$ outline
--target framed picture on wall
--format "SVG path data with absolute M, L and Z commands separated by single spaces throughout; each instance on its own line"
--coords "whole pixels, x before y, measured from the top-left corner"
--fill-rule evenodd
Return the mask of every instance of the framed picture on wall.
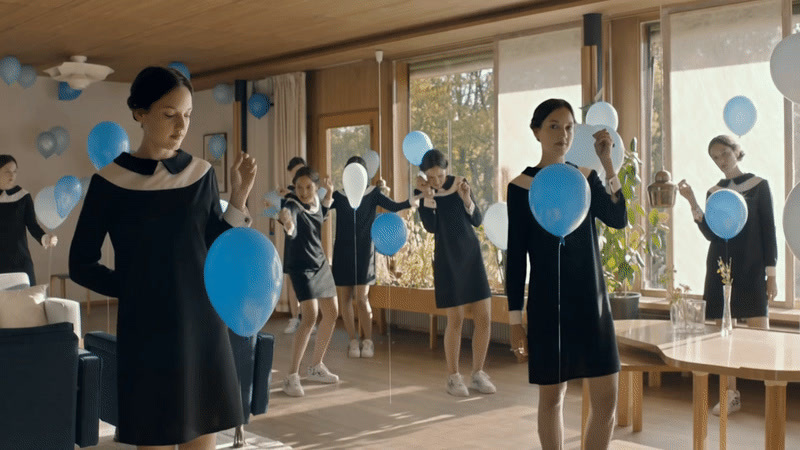
M 203 159 L 210 163 L 214 170 L 218 181 L 218 188 L 220 193 L 227 193 L 227 133 L 212 133 L 203 135 Z

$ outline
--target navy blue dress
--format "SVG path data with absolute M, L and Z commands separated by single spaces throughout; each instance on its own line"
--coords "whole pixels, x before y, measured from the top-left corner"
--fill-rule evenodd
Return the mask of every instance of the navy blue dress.
M 478 239 L 474 229 L 482 224 L 482 215 L 473 197 L 472 199 L 474 207 L 471 213 L 467 211 L 457 189 L 462 178 L 449 175 L 442 187 L 436 193 L 433 200 L 423 199 L 418 210 L 423 225 L 428 232 L 434 234 L 435 244 L 433 266 L 436 308 L 448 308 L 476 302 L 490 297 L 491 293 Z M 415 195 L 421 193 L 415 189 Z
M 328 214 L 328 208 L 324 206 L 317 200 L 316 205 L 308 205 L 303 203 L 295 197 L 287 197 L 284 206 L 291 214 L 295 225 L 292 234 L 286 233 L 285 250 L 286 258 L 284 262 L 285 271 L 289 276 L 296 294 L 298 301 L 332 297 L 336 297 L 336 289 L 328 260 L 323 249 L 321 239 L 321 227 Z
M 332 195 L 331 209 L 336 209 L 336 237 L 333 250 L 333 259 L 332 270 L 336 286 L 370 285 L 375 283 L 375 248 L 371 236 L 371 228 L 376 216 L 377 206 L 395 212 L 412 207 L 409 201 L 395 202 L 381 193 L 379 189 L 371 185 L 365 193 L 354 217 L 353 210 L 344 192 L 337 190 Z
M 766 267 L 776 267 L 778 254 L 772 200 L 768 182 L 748 172 L 730 180 L 724 179 L 708 191 L 707 196 L 723 188 L 732 189 L 743 195 L 748 209 L 748 217 L 744 227 L 740 233 L 726 242 L 713 233 L 704 219 L 697 223 L 700 230 L 710 242 L 707 258 L 707 264 L 703 298 L 707 301 L 706 317 L 710 319 L 718 319 L 722 317 L 723 305 L 723 290 L 721 276 L 717 273 L 718 260 L 721 256 L 725 261 L 731 260 L 731 274 L 733 281 L 731 295 L 731 313 L 734 318 L 762 317 L 768 315 L 768 301 L 766 293 Z
M 523 307 L 527 264 L 531 263 L 527 305 L 529 360 L 529 382 L 542 385 L 557 384 L 571 379 L 601 376 L 619 372 L 620 366 L 612 316 L 603 274 L 595 221 L 595 217 L 610 226 L 619 229 L 627 225 L 626 205 L 623 199 L 613 202 L 595 171 L 589 172 L 588 181 L 591 191 L 591 204 L 586 218 L 575 231 L 565 237 L 565 245 L 561 248 L 560 283 L 558 273 L 559 239 L 542 228 L 532 214 L 528 200 L 528 194 L 532 179 L 540 169 L 536 167 L 529 167 L 509 184 L 507 205 L 509 218 L 506 282 L 509 311 L 520 311 Z M 559 289 L 560 293 L 560 316 L 559 311 Z
M 28 274 L 31 286 L 36 284 L 34 268 L 27 241 L 26 230 L 40 243 L 45 233 L 36 220 L 33 201 L 30 194 L 18 186 L 6 191 L 0 190 L 0 273 L 23 272 Z
M 174 157 L 160 161 L 138 158 L 125 152 L 93 177 L 80 215 L 70 251 L 69 262 L 71 279 L 95 292 L 119 298 L 117 330 L 119 416 L 118 430 L 121 442 L 136 445 L 169 445 L 188 442 L 202 435 L 232 428 L 244 422 L 239 385 L 227 328 L 211 305 L 205 290 L 203 276 L 207 250 L 217 237 L 232 226 L 249 224 L 250 218 L 231 206 L 222 215 L 215 172 L 207 162 L 179 150 Z M 108 233 L 114 248 L 115 270 L 101 264 L 101 246 Z

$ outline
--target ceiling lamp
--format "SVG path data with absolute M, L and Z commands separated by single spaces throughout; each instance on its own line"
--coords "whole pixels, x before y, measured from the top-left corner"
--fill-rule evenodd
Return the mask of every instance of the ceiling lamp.
M 107 66 L 86 63 L 87 56 L 76 55 L 71 57 L 71 61 L 64 62 L 57 66 L 45 70 L 44 72 L 51 76 L 54 80 L 67 82 L 72 89 L 80 90 L 84 89 L 91 83 L 104 80 L 109 75 L 115 71 Z

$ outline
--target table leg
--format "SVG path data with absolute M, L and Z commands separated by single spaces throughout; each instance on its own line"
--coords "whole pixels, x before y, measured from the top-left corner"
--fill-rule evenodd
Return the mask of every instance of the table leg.
M 377 326 L 379 335 L 386 335 L 386 327 L 387 323 L 386 318 L 386 310 L 382 308 L 375 308 Z
M 67 299 L 66 292 L 66 278 L 62 278 L 60 279 L 61 283 L 61 298 Z
M 728 411 L 728 400 L 727 396 L 728 384 L 728 377 L 725 375 L 719 375 L 719 388 L 720 396 L 719 394 L 720 414 L 720 450 L 726 450 L 726 443 Z
M 434 314 L 429 314 L 429 347 L 431 350 L 436 349 L 437 345 L 438 320 L 438 317 Z
M 766 392 L 765 409 L 765 448 L 772 450 L 774 449 L 781 450 L 785 448 L 786 407 L 786 390 L 787 382 L 783 381 L 765 381 Z
M 90 314 L 91 310 L 91 292 L 88 288 L 86 293 L 87 307 L 87 315 Z
M 661 387 L 661 372 L 657 372 L 653 371 L 654 372 L 648 372 L 648 386 L 650 387 L 654 387 L 656 388 Z
M 617 421 L 619 426 L 625 427 L 630 425 L 629 409 L 630 397 L 631 373 L 627 371 L 621 371 L 619 374 L 618 389 Z
M 633 399 L 632 406 L 633 426 L 633 431 L 638 432 L 642 431 L 643 425 L 642 411 L 643 391 L 643 372 L 639 371 L 631 372 L 632 380 L 631 391 Z
M 693 436 L 693 449 L 698 450 L 706 450 L 708 407 L 708 373 L 702 372 L 693 372 L 693 402 L 694 408 L 693 421 L 694 425 Z

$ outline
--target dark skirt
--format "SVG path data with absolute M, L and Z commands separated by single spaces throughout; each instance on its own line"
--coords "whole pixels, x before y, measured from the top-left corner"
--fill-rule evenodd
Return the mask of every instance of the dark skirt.
M 336 297 L 336 287 L 330 267 L 326 261 L 318 270 L 298 271 L 289 271 L 288 273 L 295 291 L 298 301 L 332 297 Z

